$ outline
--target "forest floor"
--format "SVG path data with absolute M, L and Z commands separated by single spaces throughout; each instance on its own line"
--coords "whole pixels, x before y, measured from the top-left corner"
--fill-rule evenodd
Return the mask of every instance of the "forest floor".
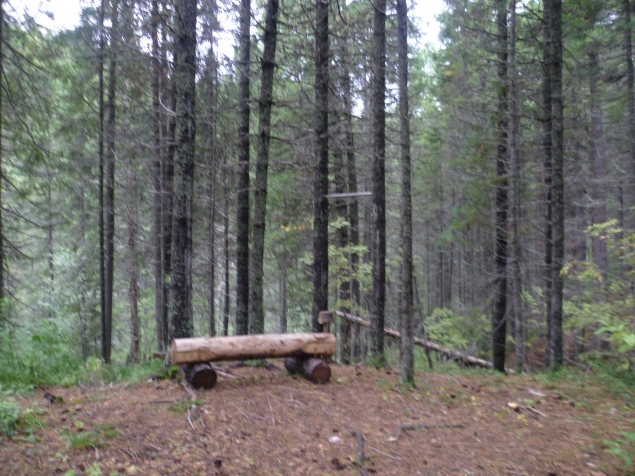
M 38 389 L 33 395 L 20 399 L 21 406 L 37 405 L 45 411 L 40 416 L 42 428 L 36 429 L 30 439 L 23 432 L 0 443 L 0 475 L 102 475 L 125 474 L 156 475 L 341 475 L 363 474 L 358 465 L 358 443 L 351 429 L 363 434 L 364 467 L 368 474 L 389 475 L 625 475 L 617 458 L 605 451 L 604 440 L 616 440 L 620 431 L 632 432 L 634 413 L 620 396 L 612 395 L 592 378 L 581 377 L 556 382 L 540 376 L 495 375 L 482 372 L 447 375 L 418 373 L 416 390 L 399 391 L 397 371 L 356 366 L 348 367 L 334 365 L 331 383 L 317 386 L 284 372 L 257 367 L 227 368 L 231 375 L 221 376 L 214 389 L 199 392 L 195 406 L 177 381 L 148 381 L 104 387 Z M 413 429 L 397 432 L 403 425 L 412 425 Z

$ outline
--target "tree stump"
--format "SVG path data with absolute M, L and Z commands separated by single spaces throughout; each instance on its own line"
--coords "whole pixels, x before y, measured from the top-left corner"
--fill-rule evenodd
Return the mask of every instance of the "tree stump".
M 286 357 L 284 361 L 285 368 L 291 373 L 299 374 L 306 378 L 314 383 L 323 384 L 329 382 L 331 375 L 331 368 L 322 359 L 314 358 Z
M 217 374 L 209 363 L 204 362 L 188 365 L 183 367 L 186 378 L 194 389 L 202 388 L 209 389 L 213 388 L 217 380 Z

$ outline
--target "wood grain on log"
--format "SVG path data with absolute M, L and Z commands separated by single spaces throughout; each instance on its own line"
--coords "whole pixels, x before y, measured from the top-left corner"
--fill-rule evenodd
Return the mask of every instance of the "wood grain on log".
M 291 373 L 298 373 L 314 383 L 326 383 L 330 380 L 331 374 L 331 368 L 321 359 L 316 358 L 286 357 L 284 361 L 285 368 Z
M 173 340 L 171 346 L 171 361 L 173 365 L 189 363 L 270 358 L 294 356 L 299 357 L 329 357 L 334 355 L 336 347 L 336 338 L 333 334 L 317 333 L 305 333 L 301 334 L 276 334 L 248 335 L 225 337 L 194 338 L 178 339 Z
M 217 373 L 208 362 L 200 362 L 190 365 L 184 366 L 184 372 L 188 382 L 196 389 L 201 388 L 212 389 L 216 383 L 217 379 Z

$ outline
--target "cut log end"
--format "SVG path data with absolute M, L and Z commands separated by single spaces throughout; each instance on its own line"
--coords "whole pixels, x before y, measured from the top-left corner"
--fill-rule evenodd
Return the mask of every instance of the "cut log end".
M 331 370 L 330 366 L 320 359 L 316 358 L 287 357 L 284 360 L 285 367 L 290 373 L 299 374 L 316 384 L 324 384 L 330 381 L 331 375 Z
M 209 363 L 203 362 L 184 366 L 184 370 L 186 378 L 193 388 L 197 389 L 202 388 L 209 389 L 213 388 L 217 380 L 217 374 Z

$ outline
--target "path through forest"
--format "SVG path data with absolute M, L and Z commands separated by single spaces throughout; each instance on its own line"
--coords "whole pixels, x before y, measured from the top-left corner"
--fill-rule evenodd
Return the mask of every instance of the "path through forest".
M 333 366 L 333 382 L 319 387 L 284 372 L 255 367 L 229 368 L 213 390 L 199 392 L 195 408 L 177 381 L 152 381 L 98 388 L 46 389 L 49 393 L 63 398 L 63 403 L 46 403 L 43 388 L 19 403 L 27 406 L 39 401 L 47 426 L 34 432 L 39 441 L 33 444 L 22 435 L 0 444 L 0 473 L 5 474 L 37 474 L 250 475 L 359 474 L 357 437 L 350 432 L 357 429 L 364 436 L 364 467 L 368 474 L 393 475 L 623 475 L 616 457 L 604 451 L 603 441 L 616 439 L 620 431 L 631 431 L 634 413 L 589 378 L 555 383 L 536 376 L 502 376 L 484 373 L 461 375 L 416 374 L 418 389 L 400 393 L 396 371 L 363 367 Z M 409 425 L 416 428 L 402 430 L 397 438 L 399 427 Z M 80 448 L 69 448 L 69 442 Z

